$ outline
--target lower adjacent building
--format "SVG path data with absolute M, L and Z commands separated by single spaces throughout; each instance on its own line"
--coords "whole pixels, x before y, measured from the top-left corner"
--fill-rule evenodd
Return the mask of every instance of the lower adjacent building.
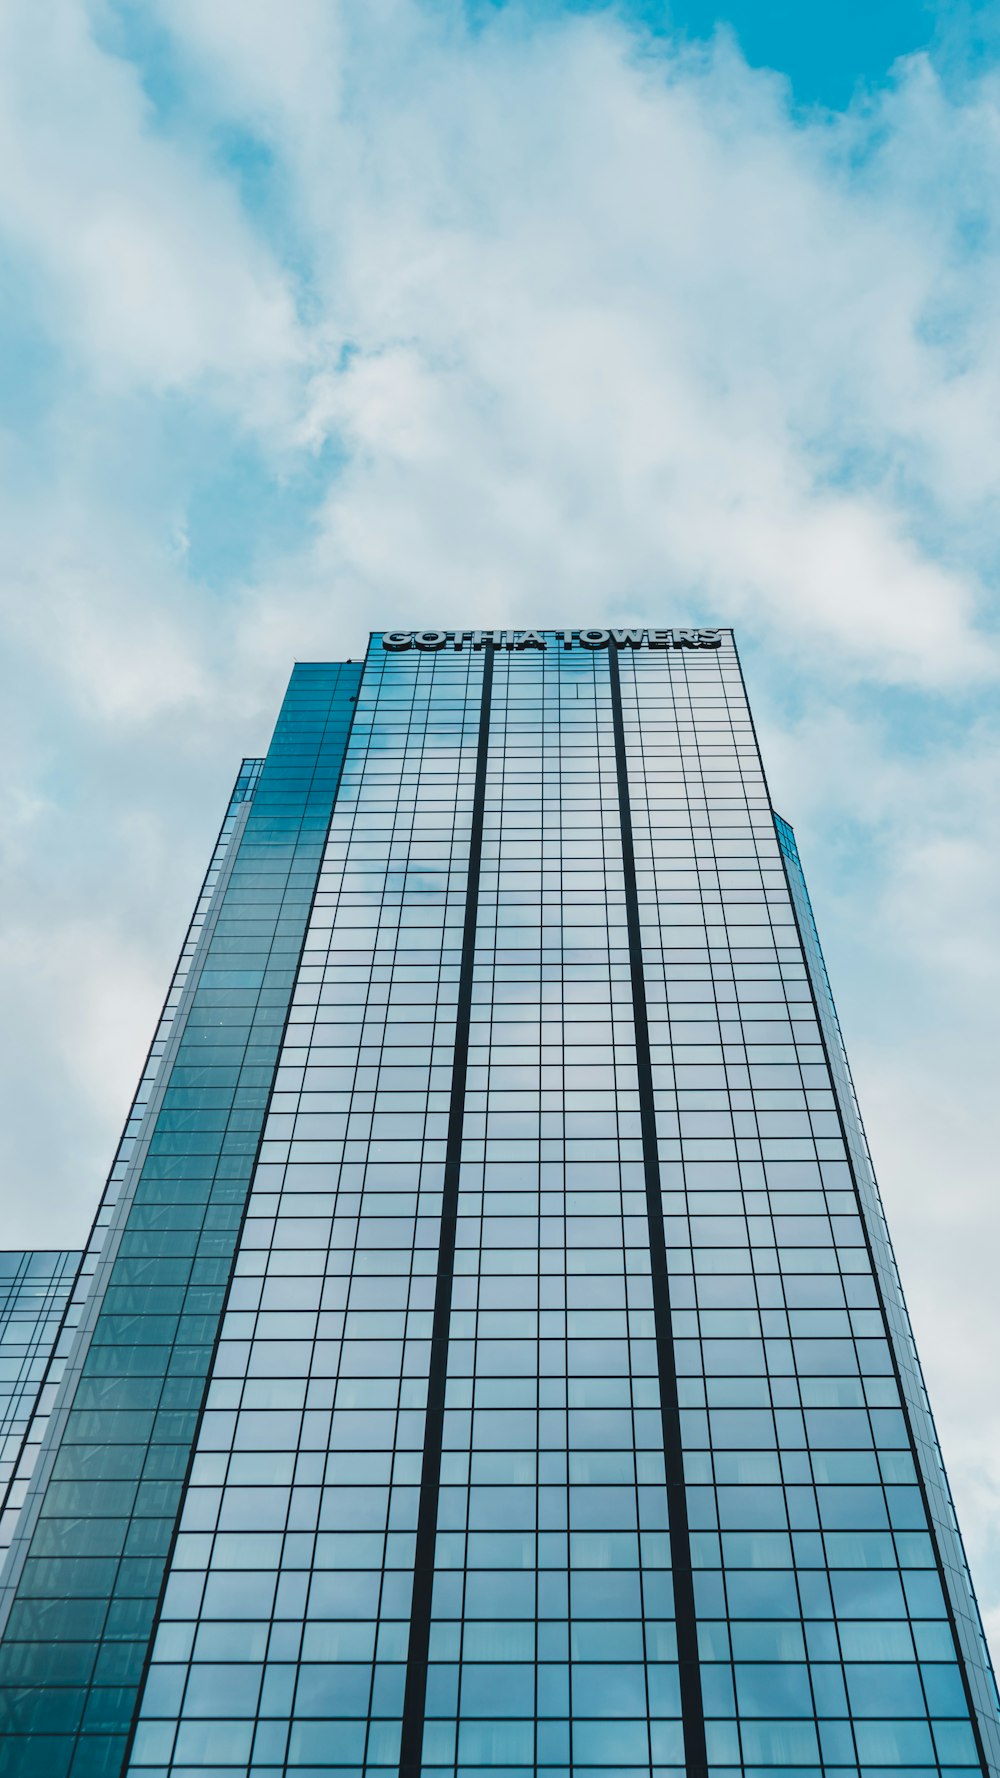
M 791 827 L 772 810 L 731 631 L 392 632 L 372 638 L 365 662 L 297 666 L 266 758 L 243 763 L 86 1253 L 0 1260 L 0 1286 L 34 1293 L 11 1337 L 6 1564 L 0 1579 L 0 1770 L 5 1778 L 418 1778 L 598 1778 L 891 1778 L 1000 1773 L 997 1695 Z
M 16 1520 L 15 1478 L 25 1461 L 25 1446 L 30 1431 L 40 1439 L 51 1395 L 43 1398 L 43 1389 L 49 1379 L 52 1354 L 65 1317 L 82 1256 L 78 1251 L 0 1251 L 0 1495 L 7 1504 L 9 1526 Z M 1 1548 L 5 1549 L 10 1538 L 4 1538 Z

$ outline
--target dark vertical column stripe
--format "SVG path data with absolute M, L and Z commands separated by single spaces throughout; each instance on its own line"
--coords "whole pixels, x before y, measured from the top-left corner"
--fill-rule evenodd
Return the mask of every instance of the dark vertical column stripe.
M 655 1331 L 669 1522 L 669 1540 L 676 1621 L 684 1748 L 687 1778 L 707 1778 L 707 1754 L 697 1635 L 691 1551 L 670 1302 L 648 1024 L 619 665 L 615 650 L 608 653 L 619 804 L 630 968 Z
M 428 1385 L 400 1751 L 399 1778 L 418 1778 L 421 1768 L 431 1618 L 458 1203 L 474 969 L 478 900 L 481 865 L 494 651 L 484 651 L 481 701 L 453 1061 Z

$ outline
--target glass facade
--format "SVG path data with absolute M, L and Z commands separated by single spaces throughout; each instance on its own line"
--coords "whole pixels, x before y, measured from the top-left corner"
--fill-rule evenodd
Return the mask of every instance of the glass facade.
M 64 1313 L 52 1329 L 36 1394 L 16 1448 L 10 1448 L 0 1487 L 0 1553 L 6 1552 L 15 1533 L 53 1405 L 92 1290 L 99 1260 L 121 1190 L 131 1167 L 184 994 L 185 986 L 233 834 L 245 816 L 244 804 L 251 798 L 263 763 L 260 759 L 243 760 L 178 961 L 84 1254 L 73 1255 L 75 1276 L 70 1275 Z M 5 1578 L 0 1574 L 0 1617 L 5 1610 Z
M 373 637 L 364 667 L 298 667 L 260 777 L 228 837 L 17 1527 L 7 1570 L 0 1672 L 4 1778 L 320 1778 L 631 1774 L 631 1778 L 872 1778 L 1000 1772 L 995 1689 L 791 829 L 772 812 L 731 632 L 581 631 Z
M 118 1772 L 122 1769 L 238 1237 L 343 758 L 360 672 L 350 666 L 297 667 L 254 793 L 240 805 L 189 965 L 179 1005 L 101 1248 L 94 1277 L 8 1558 L 0 1685 L 4 1772 L 50 1778 Z
M 40 1396 L 82 1255 L 73 1251 L 0 1251 L 0 1497 L 6 1493 L 16 1473 L 30 1426 L 39 1417 Z

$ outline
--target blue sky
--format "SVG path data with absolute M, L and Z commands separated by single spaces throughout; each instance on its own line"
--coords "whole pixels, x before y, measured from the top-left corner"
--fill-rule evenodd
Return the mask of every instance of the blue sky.
M 719 29 L 731 31 L 751 67 L 778 71 L 788 79 L 796 106 L 844 109 L 864 93 L 878 92 L 900 59 L 925 52 L 951 82 L 977 78 L 996 55 L 1000 37 L 1000 14 L 990 0 L 864 0 L 734 0 L 717 5 L 714 0 L 619 0 L 618 16 L 666 41 L 709 41 Z M 514 10 L 533 19 L 607 12 L 606 0 L 514 0 Z M 498 10 L 511 7 L 511 0 L 467 0 L 467 17 L 476 24 L 485 25 Z
M 974 21 L 956 16 L 956 8 L 942 8 L 928 0 L 818 0 L 734 0 L 720 6 L 710 0 L 627 0 L 618 10 L 626 18 L 664 38 L 686 36 L 695 40 L 708 40 L 721 25 L 735 34 L 750 65 L 779 70 L 789 78 L 797 104 L 842 107 L 850 103 L 858 86 L 878 87 L 899 57 L 933 47 L 939 53 L 958 28 L 966 39 Z M 525 9 L 536 15 L 572 11 L 583 14 L 604 10 L 599 0 L 576 0 L 569 6 L 558 0 L 541 0 L 539 5 Z M 484 21 L 506 0 L 469 0 L 469 16 Z
M 1000 1405 L 982 1391 L 1000 1366 L 995 1294 L 1000 1126 L 993 1062 L 1000 843 L 997 599 L 1000 428 L 1000 102 L 996 7 L 735 0 L 732 5 L 468 0 L 11 0 L 0 12 L 0 737 L 6 767 L 0 791 L 0 1156 L 9 1243 L 82 1239 L 239 757 L 264 749 L 292 658 L 360 654 L 368 627 L 437 623 L 732 622 L 739 637 L 777 805 L 796 826 L 959 1502 L 991 1621 L 1000 1625 Z

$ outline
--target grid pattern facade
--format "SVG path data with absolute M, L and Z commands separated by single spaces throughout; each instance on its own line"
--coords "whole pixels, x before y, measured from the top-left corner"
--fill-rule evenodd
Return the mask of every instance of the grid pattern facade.
M 29 1425 L 33 1418 L 51 1354 L 82 1255 L 72 1251 L 0 1251 L 0 1492 L 4 1491 L 14 1473 Z
M 734 646 L 649 648 L 640 633 L 545 634 L 521 650 L 490 637 L 390 650 L 373 638 L 355 702 L 334 667 L 297 670 L 282 721 L 327 695 L 341 756 L 299 830 L 282 724 L 215 894 L 161 1076 L 149 1147 L 165 1164 L 133 1193 L 185 1247 L 143 1249 L 141 1279 L 118 1269 L 134 1256 L 109 1237 L 102 1285 L 78 1338 L 80 1389 L 111 1363 L 118 1393 L 75 1433 L 76 1396 L 58 1427 L 0 1658 L 7 1705 L 4 1777 L 257 1778 L 601 1778 L 885 1778 L 998 1776 L 996 1695 L 791 830 L 773 815 Z M 177 1435 L 127 1394 L 131 1377 L 156 1394 L 195 1378 Z M 295 942 L 273 866 L 279 853 L 297 886 Z M 200 1334 L 187 1350 L 176 1315 L 195 1286 Z M 107 1433 L 111 1411 L 132 1415 L 120 1446 Z M 72 1563 L 108 1562 L 98 1587 Z M 156 1521 L 156 1551 L 128 1541 Z M 283 954 L 269 987 L 260 956 Z
M 563 650 L 552 636 L 545 652 L 370 653 L 173 1560 L 129 1770 L 138 1778 L 224 1773 L 579 1774 L 835 1774 L 842 1778 L 990 1770 L 955 1632 L 955 1611 L 900 1371 L 884 1299 L 803 942 L 732 643 L 711 654 Z

